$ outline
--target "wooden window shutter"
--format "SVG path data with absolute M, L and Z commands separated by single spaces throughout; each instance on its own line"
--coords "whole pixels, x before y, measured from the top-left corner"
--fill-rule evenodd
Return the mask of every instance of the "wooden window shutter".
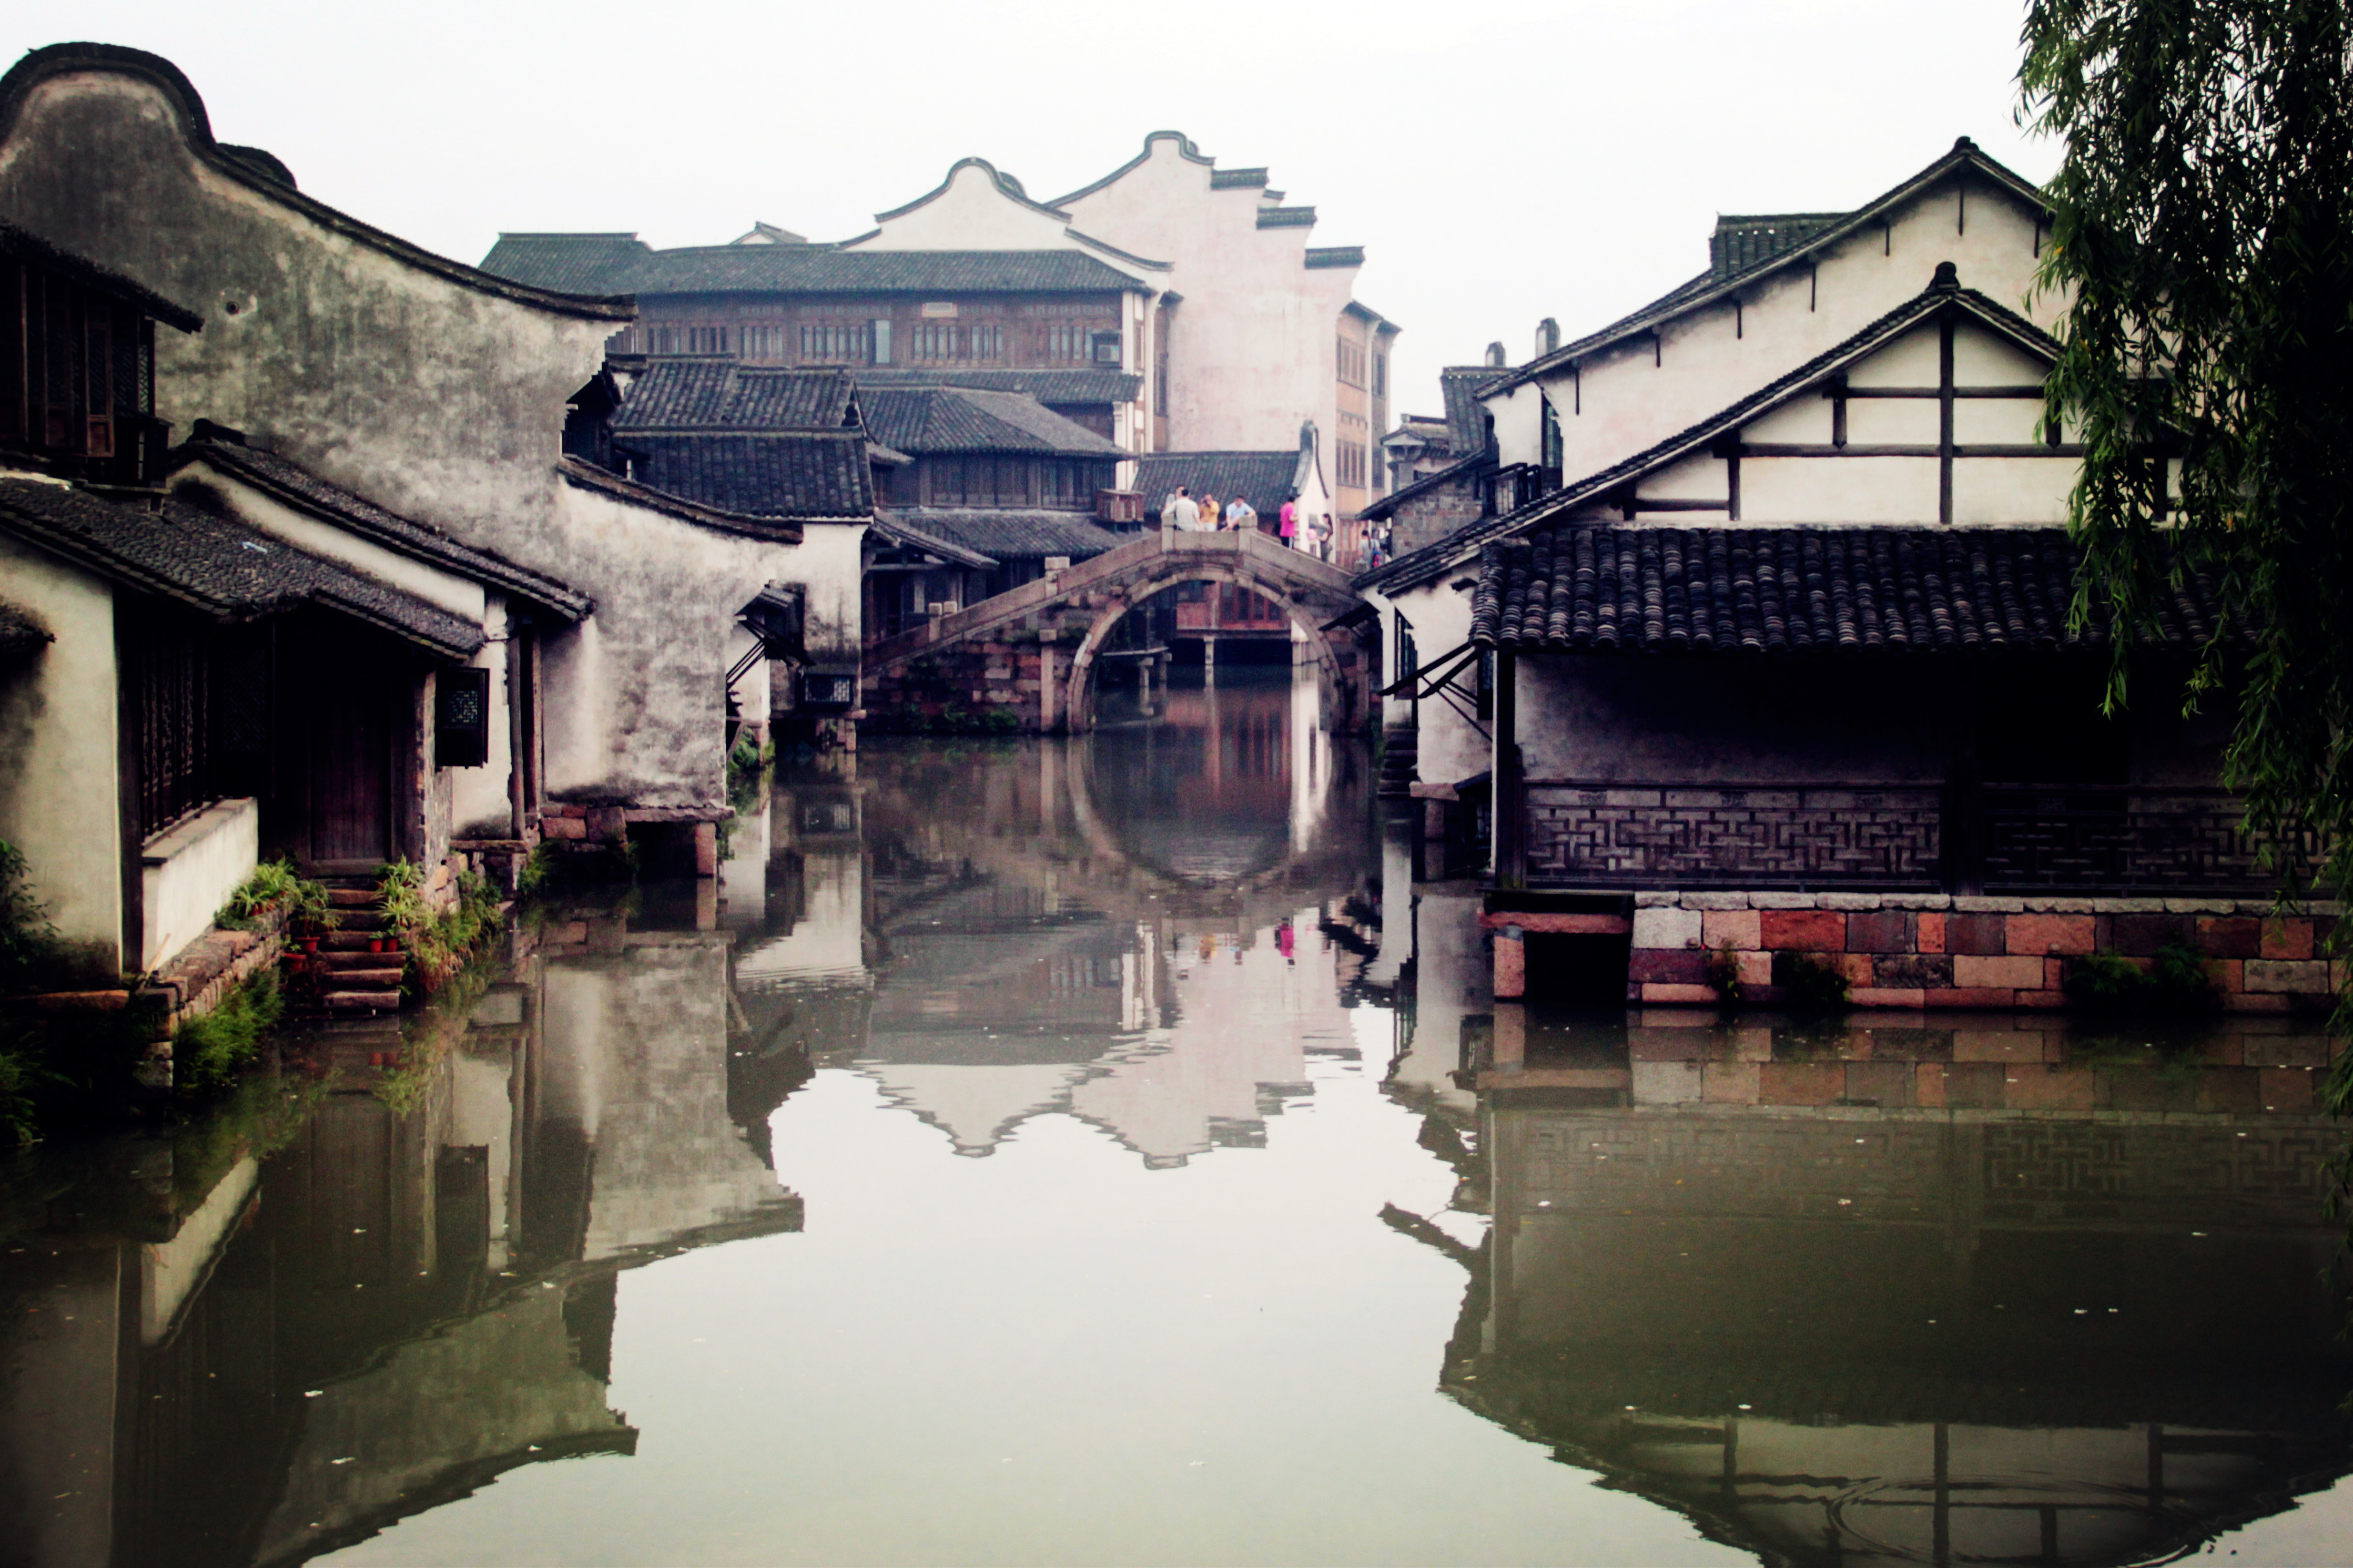
M 470 767 L 484 765 L 488 760 L 489 720 L 489 670 L 476 668 L 441 669 L 437 679 L 435 741 L 437 767 Z

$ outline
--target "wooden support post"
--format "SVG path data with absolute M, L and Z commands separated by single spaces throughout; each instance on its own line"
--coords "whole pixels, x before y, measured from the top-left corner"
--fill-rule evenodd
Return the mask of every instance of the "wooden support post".
M 1493 873 L 1497 887 L 1517 889 L 1525 885 L 1525 825 L 1516 717 L 1516 654 L 1510 647 L 1498 647 L 1495 654 L 1495 687 L 1493 710 L 1494 729 L 1492 799 Z

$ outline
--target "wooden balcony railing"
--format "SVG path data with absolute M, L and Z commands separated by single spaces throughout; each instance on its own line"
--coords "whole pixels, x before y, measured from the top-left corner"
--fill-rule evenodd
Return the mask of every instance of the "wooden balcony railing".
M 1972 790 L 1846 783 L 1695 784 L 1652 781 L 1536 779 L 1522 784 L 1526 883 L 1533 887 L 1840 889 L 2021 893 L 2267 892 L 2275 879 L 2261 864 L 2238 796 L 2217 790 L 2094 786 L 1987 785 Z

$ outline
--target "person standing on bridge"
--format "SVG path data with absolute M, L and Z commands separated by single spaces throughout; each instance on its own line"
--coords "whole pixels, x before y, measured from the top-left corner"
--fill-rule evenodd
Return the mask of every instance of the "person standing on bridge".
M 1213 493 L 1205 492 L 1199 505 L 1199 526 L 1203 531 L 1219 531 L 1221 528 L 1219 504 Z
M 1224 510 L 1225 528 L 1237 531 L 1254 531 L 1257 524 L 1257 514 L 1247 500 L 1240 496 L 1236 496 L 1228 502 Z
M 1192 531 L 1199 528 L 1199 507 L 1188 495 L 1188 487 L 1179 484 L 1162 508 L 1162 523 L 1164 531 Z
M 1285 547 L 1297 548 L 1298 510 L 1295 500 L 1286 500 L 1280 508 L 1279 535 Z

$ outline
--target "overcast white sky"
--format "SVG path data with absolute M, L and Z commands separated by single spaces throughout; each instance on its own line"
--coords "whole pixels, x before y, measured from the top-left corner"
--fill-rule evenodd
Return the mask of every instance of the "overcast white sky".
M 174 59 L 204 94 L 217 136 L 276 153 L 311 195 L 437 251 L 477 262 L 501 229 L 626 229 L 657 245 L 724 242 L 760 218 L 822 240 L 862 232 L 873 215 L 930 190 L 959 156 L 985 155 L 1043 200 L 1080 186 L 1131 157 L 1152 129 L 1178 128 L 1225 166 L 1267 165 L 1289 201 L 1320 209 L 1313 243 L 1367 247 L 1357 297 L 1399 323 L 1399 405 L 1435 412 L 1437 366 L 1474 361 L 1491 338 L 1525 360 L 1543 315 L 1575 337 L 1700 270 L 1715 213 L 1846 208 L 1893 184 L 1967 134 L 2029 178 L 2047 178 L 2058 150 L 2021 135 L 2011 115 L 2022 0 L 1364 0 L 1350 5 L 1241 0 L 1125 5 L 1097 0 L 1023 0 L 999 6 L 912 0 L 816 5 L 670 0 L 666 4 L 424 0 L 365 6 L 234 0 L 83 0 L 64 8 L 15 1 L 0 26 L 5 54 L 76 37 L 142 47 Z

